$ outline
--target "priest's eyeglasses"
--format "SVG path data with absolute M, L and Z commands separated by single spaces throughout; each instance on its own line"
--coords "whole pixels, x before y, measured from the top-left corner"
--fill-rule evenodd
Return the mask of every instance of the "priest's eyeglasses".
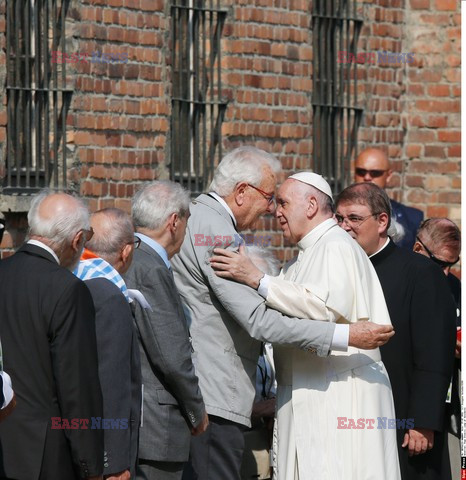
M 268 203 L 268 205 L 271 205 L 273 203 L 275 203 L 275 197 L 273 193 L 268 193 L 262 190 L 255 186 L 248 183 L 247 185 L 252 188 L 259 192 L 267 201 Z
M 417 235 L 416 238 L 417 240 L 425 250 L 429 256 L 432 261 L 433 261 L 443 269 L 444 268 L 450 268 L 457 263 L 460 259 L 460 257 L 458 257 L 455 261 L 451 262 L 448 262 L 440 259 L 435 256 L 425 245 L 420 239 Z
M 382 212 L 377 212 L 363 217 L 355 214 L 351 214 L 347 216 L 344 216 L 340 214 L 335 214 L 335 216 L 337 223 L 341 226 L 344 222 L 349 226 L 352 228 L 359 228 L 368 218 L 379 215 Z

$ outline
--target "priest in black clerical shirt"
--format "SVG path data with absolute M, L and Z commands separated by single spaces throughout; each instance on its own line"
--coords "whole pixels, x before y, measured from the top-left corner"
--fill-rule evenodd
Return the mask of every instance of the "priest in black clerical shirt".
M 385 192 L 374 183 L 353 184 L 341 192 L 337 199 L 337 221 L 361 246 L 370 257 L 379 277 L 395 333 L 393 339 L 381 348 L 382 359 L 387 369 L 392 385 L 396 415 L 398 419 L 414 419 L 414 429 L 398 429 L 397 436 L 401 471 L 403 480 L 451 480 L 444 411 L 447 392 L 452 373 L 456 338 L 456 311 L 446 278 L 439 266 L 427 258 L 396 246 L 390 239 L 387 232 L 390 225 L 390 202 Z

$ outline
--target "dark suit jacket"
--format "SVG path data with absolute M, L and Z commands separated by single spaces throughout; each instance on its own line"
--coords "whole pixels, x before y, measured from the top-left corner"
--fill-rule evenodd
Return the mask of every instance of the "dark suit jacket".
M 135 474 L 138 432 L 139 428 L 141 399 L 141 376 L 139 352 L 136 332 L 130 307 L 126 299 L 118 287 L 105 278 L 97 278 L 84 281 L 92 294 L 96 315 L 96 329 L 99 375 L 103 398 L 103 416 L 107 419 L 120 420 L 119 425 L 122 428 L 104 429 L 104 474 L 117 473 L 127 469 L 131 470 Z
M 137 289 L 144 295 L 152 310 L 142 308 L 139 303 L 134 302 L 134 312 L 140 348 L 143 389 L 143 417 L 139 440 L 139 458 L 156 461 L 177 462 L 188 461 L 191 428 L 200 425 L 205 409 L 191 357 L 191 348 L 188 330 L 179 293 L 175 285 L 172 272 L 168 269 L 161 257 L 150 247 L 142 241 L 140 248 L 135 250 L 132 265 L 124 277 L 128 288 Z
M 409 207 L 394 200 L 390 200 L 392 210 L 392 214 L 400 224 L 404 227 L 405 233 L 404 237 L 401 240 L 397 242 L 397 245 L 412 250 L 415 242 L 417 231 L 423 219 L 424 215 L 422 211 L 413 207 Z
M 446 396 L 452 373 L 456 332 L 455 321 L 455 307 L 445 276 L 439 267 L 429 259 L 406 249 L 400 248 L 391 243 L 371 259 L 379 278 L 396 335 L 385 345 L 380 348 L 382 357 L 391 381 L 396 415 L 400 419 L 414 419 L 414 428 L 423 428 L 435 430 L 434 448 L 427 453 L 409 458 L 407 448 L 401 449 L 405 429 L 397 429 L 397 437 L 402 479 L 445 480 L 451 478 L 446 440 L 445 419 Z
M 10 374 L 17 398 L 17 408 L 0 426 L 1 458 L 0 475 L 21 480 L 37 480 L 41 474 L 46 479 L 71 479 L 101 474 L 103 470 L 103 434 L 101 430 L 83 429 L 64 430 L 51 428 L 51 417 L 87 419 L 102 416 L 102 399 L 98 374 L 94 314 L 92 299 L 87 287 L 69 271 L 59 266 L 50 253 L 40 247 L 26 244 L 14 255 L 0 262 L 0 336 L 2 340 L 5 370 Z

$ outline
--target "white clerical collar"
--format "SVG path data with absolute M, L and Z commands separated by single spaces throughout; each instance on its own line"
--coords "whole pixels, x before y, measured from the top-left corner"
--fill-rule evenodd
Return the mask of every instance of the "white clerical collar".
M 222 197 L 220 197 L 217 193 L 213 192 L 209 192 L 209 195 L 217 200 L 225 209 L 231 217 L 236 228 L 237 222 L 233 213 L 231 209 Z
M 314 245 L 326 231 L 333 227 L 337 225 L 336 221 L 332 218 L 329 218 L 321 223 L 315 227 L 310 231 L 298 242 L 297 247 L 302 250 L 306 249 Z
M 388 236 L 383 246 L 378 250 L 374 253 L 370 255 L 369 254 L 369 258 L 371 258 L 379 253 L 384 249 L 387 247 L 390 242 L 390 238 Z
M 27 241 L 27 244 L 31 244 L 39 247 L 42 248 L 51 254 L 59 265 L 60 265 L 60 262 L 58 257 L 54 251 L 47 245 L 42 242 L 39 241 L 34 239 L 31 239 Z

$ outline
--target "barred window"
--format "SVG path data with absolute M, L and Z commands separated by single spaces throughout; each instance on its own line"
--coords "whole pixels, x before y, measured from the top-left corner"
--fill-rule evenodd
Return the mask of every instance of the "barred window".
M 221 148 L 221 128 L 226 106 L 222 93 L 221 64 L 221 36 L 227 11 L 220 8 L 220 0 L 178 0 L 171 6 L 172 26 L 172 103 L 171 130 L 171 157 L 170 174 L 172 180 L 180 182 L 194 194 L 203 192 L 210 183 L 215 166 L 222 155 Z
M 363 111 L 358 105 L 357 62 L 357 44 L 363 21 L 357 15 L 357 0 L 314 0 L 312 9 L 313 47 L 313 91 L 312 95 L 313 115 L 313 152 L 314 170 L 327 178 L 334 192 L 339 192 L 351 182 L 350 164 L 351 158 L 357 154 L 357 135 Z
M 7 0 L 6 60 L 7 64 L 6 90 L 7 94 L 7 144 L 6 171 L 3 193 L 33 193 L 44 187 L 59 189 L 66 188 L 66 116 L 71 98 L 71 90 L 66 88 L 66 63 L 57 62 L 57 52 L 65 53 L 65 19 L 70 0 Z

